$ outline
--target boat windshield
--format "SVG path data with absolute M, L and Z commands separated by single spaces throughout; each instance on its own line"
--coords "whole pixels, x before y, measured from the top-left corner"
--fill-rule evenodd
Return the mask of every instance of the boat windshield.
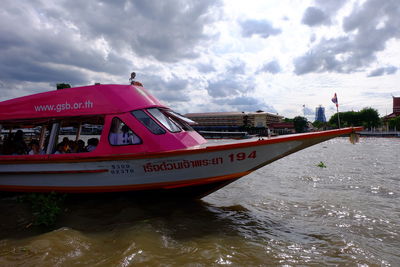
M 171 132 L 175 133 L 176 132 L 180 132 L 181 130 L 181 128 L 170 118 L 167 115 L 157 108 L 151 108 L 146 110 L 157 120 L 166 128 Z
M 187 131 L 194 131 L 194 129 L 189 125 L 193 125 L 197 124 L 197 123 L 181 115 L 180 114 L 170 110 L 163 110 L 164 113 L 172 120 L 184 130 Z
M 147 114 L 142 110 L 136 110 L 131 112 L 131 114 L 137 119 L 149 130 L 154 134 L 158 135 L 167 133 L 166 132 L 160 125 L 159 125 Z
M 150 130 L 153 133 L 158 135 L 160 134 L 164 134 L 167 132 L 160 126 L 162 125 L 169 131 L 175 133 L 183 131 L 181 130 L 188 131 L 195 131 L 189 124 L 196 124 L 195 122 L 189 119 L 184 117 L 181 115 L 170 110 L 155 108 L 151 108 L 144 110 L 136 110 L 131 112 L 131 114 Z
M 175 117 L 184 122 L 188 124 L 189 125 L 197 125 L 198 123 L 178 113 L 171 110 L 169 110 L 165 112 L 169 114 L 174 117 Z

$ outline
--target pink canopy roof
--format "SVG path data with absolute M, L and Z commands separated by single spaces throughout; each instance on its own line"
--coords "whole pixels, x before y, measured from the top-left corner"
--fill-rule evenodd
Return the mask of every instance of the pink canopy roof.
M 94 85 L 88 86 L 64 89 L 36 94 L 0 102 L 0 122 L 5 121 L 25 119 L 56 117 L 79 116 L 121 113 L 137 109 L 152 107 L 165 107 L 162 103 L 150 94 L 147 90 L 140 86 L 124 85 Z

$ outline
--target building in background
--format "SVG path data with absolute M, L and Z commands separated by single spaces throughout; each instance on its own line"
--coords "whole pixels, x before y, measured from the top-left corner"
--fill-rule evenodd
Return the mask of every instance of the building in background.
M 397 114 L 398 117 L 400 114 L 400 97 L 394 97 L 393 95 L 393 113 Z
M 384 123 L 387 130 L 389 130 L 389 120 L 396 118 L 399 116 L 400 116 L 400 97 L 394 97 L 393 95 L 393 112 L 390 114 L 383 117 L 382 119 Z
M 271 124 L 276 123 L 282 122 L 283 116 L 271 113 L 265 112 L 260 110 L 255 112 L 221 112 L 199 113 L 189 113 L 184 115 L 199 124 L 194 129 L 217 131 L 241 131 L 246 129 L 249 133 L 254 134 L 264 134 Z
M 385 120 L 388 120 L 392 118 L 397 118 L 395 117 L 400 116 L 400 97 L 394 97 L 393 95 L 392 99 L 393 97 L 393 112 L 390 114 L 384 117 Z
M 292 134 L 296 133 L 293 122 L 281 122 L 277 123 L 271 123 L 269 126 L 270 131 L 276 135 L 281 135 Z
M 320 105 L 320 106 L 316 108 L 315 115 L 315 121 L 326 122 L 325 112 L 325 108 Z

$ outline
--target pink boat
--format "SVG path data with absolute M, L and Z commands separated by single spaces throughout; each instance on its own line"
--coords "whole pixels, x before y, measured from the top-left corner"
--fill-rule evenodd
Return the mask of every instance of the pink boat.
M 3 139 L 0 144 L 0 191 L 27 192 L 101 193 L 108 192 L 141 191 L 163 192 L 200 198 L 272 162 L 297 151 L 335 137 L 360 131 L 360 127 L 282 136 L 262 140 L 250 139 L 229 144 L 208 144 L 206 140 L 190 127 L 190 120 L 174 112 L 159 101 L 137 82 L 130 85 L 95 85 L 51 91 L 0 102 L 0 129 Z M 90 139 L 92 143 L 83 150 L 75 149 L 86 132 L 98 136 Z M 22 147 L 31 142 L 32 150 L 27 155 L 29 147 Z M 21 134 L 21 129 L 25 140 L 17 140 Z M 61 142 L 61 137 L 70 137 Z M 70 153 L 64 153 L 67 146 Z

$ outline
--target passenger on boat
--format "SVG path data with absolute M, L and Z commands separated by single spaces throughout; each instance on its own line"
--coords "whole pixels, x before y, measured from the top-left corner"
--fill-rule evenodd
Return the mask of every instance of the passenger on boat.
M 30 149 L 31 148 L 28 154 L 31 155 L 36 155 L 43 154 L 43 151 L 40 150 L 39 142 L 36 140 L 32 140 L 29 145 Z
M 62 142 L 57 145 L 56 150 L 54 154 L 65 154 L 70 152 L 70 149 L 68 143 L 64 143 Z
M 65 144 L 69 144 L 70 141 L 68 137 L 64 137 L 62 142 L 61 143 Z
M 83 140 L 79 139 L 77 142 L 77 148 L 76 153 L 78 153 L 87 152 L 87 151 L 85 147 L 85 142 Z
M 78 153 L 87 152 L 84 141 L 79 139 L 78 141 L 69 141 L 70 152 L 73 153 Z
M 18 130 L 15 134 L 12 143 L 14 150 L 12 154 L 17 155 L 22 155 L 27 154 L 27 153 L 29 149 L 24 140 L 24 134 L 22 130 Z
M 88 146 L 86 148 L 87 152 L 91 152 L 91 151 L 95 150 L 99 142 L 99 139 L 97 138 L 90 138 L 88 141 Z
M 9 155 L 13 154 L 13 143 L 12 145 L 13 134 L 9 134 L 5 139 L 3 143 L 3 147 L 1 153 L 5 155 Z
M 139 137 L 133 133 L 131 129 L 121 121 L 119 119 L 115 118 L 114 118 L 112 122 L 111 132 L 110 133 L 109 137 L 109 141 L 111 145 L 124 145 L 137 144 L 141 143 L 141 141 Z
M 56 147 L 56 151 L 55 152 L 59 151 L 59 148 L 62 147 L 64 153 L 61 154 L 68 153 L 70 153 L 71 152 L 70 141 L 68 137 L 64 137 L 62 142 L 58 143 Z M 59 154 L 61 153 L 56 153 Z
M 73 141 L 74 140 L 69 140 L 68 145 L 70 149 L 70 153 L 78 153 L 76 152 L 77 150 L 77 142 Z

